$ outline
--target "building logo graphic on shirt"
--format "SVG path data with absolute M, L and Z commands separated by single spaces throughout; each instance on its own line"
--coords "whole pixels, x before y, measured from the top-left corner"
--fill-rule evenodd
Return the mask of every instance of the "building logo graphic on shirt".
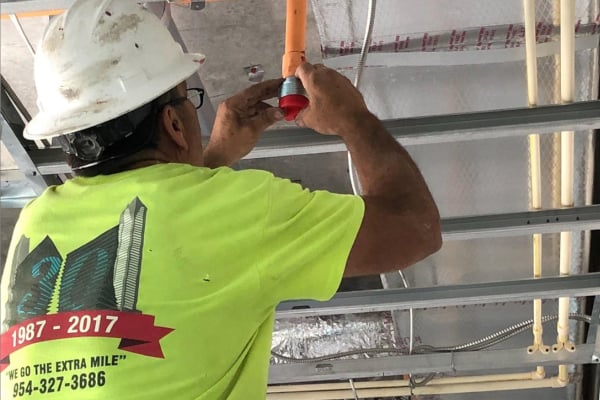
M 159 341 L 174 329 L 154 325 L 154 316 L 145 314 L 136 309 L 147 207 L 136 197 L 121 214 L 119 224 L 66 255 L 64 260 L 50 237 L 46 237 L 38 246 L 28 253 L 29 241 L 23 236 L 16 248 L 11 272 L 9 301 L 5 310 L 0 341 L 0 372 L 9 365 L 11 353 L 31 344 L 51 340 L 78 337 L 104 337 L 121 338 L 119 349 L 153 357 L 164 358 Z

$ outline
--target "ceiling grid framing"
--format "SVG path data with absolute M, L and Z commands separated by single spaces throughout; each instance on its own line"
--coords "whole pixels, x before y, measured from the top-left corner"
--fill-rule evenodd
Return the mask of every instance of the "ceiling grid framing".
M 518 0 L 500 2 L 469 0 L 460 3 L 425 1 L 410 3 L 378 0 L 371 50 L 363 76 L 362 90 L 369 106 L 380 118 L 399 122 L 403 119 L 437 117 L 527 106 L 525 87 L 525 53 L 518 33 L 522 24 L 522 2 Z M 551 213 L 561 207 L 555 203 L 557 160 L 558 152 L 553 132 L 561 129 L 556 126 L 546 131 L 530 126 L 523 129 L 522 136 L 482 137 L 489 129 L 476 132 L 480 137 L 463 136 L 461 140 L 425 140 L 415 143 L 400 139 L 421 169 L 440 208 L 445 231 L 452 229 L 447 220 L 471 218 L 481 226 L 460 240 L 450 240 L 452 235 L 444 234 L 445 244 L 440 252 L 406 271 L 408 282 L 418 288 L 431 285 L 474 284 L 481 281 L 510 280 L 510 276 L 519 277 L 530 276 L 530 239 L 524 230 L 500 241 L 500 235 L 484 236 L 485 226 L 492 229 L 498 221 L 485 220 L 486 216 L 528 212 L 527 134 L 542 133 L 544 210 Z M 367 3 L 335 0 L 325 2 L 313 0 L 326 65 L 336 69 L 352 80 L 355 74 L 368 7 Z M 482 334 L 486 330 L 500 329 L 511 321 L 530 314 L 531 310 L 512 308 L 508 305 L 486 318 L 486 309 L 470 308 L 437 312 L 416 310 L 414 330 L 427 344 L 456 343 L 457 338 Z M 595 101 L 597 97 L 597 1 L 580 0 L 576 16 L 589 33 L 578 37 L 576 47 L 577 78 L 576 101 Z M 541 107 L 554 104 L 555 81 L 558 30 L 554 23 L 555 9 L 540 1 L 537 10 L 538 26 L 546 30 L 547 43 L 539 43 Z M 577 128 L 576 150 L 578 155 L 576 175 L 576 205 L 581 206 L 588 204 L 591 155 L 593 151 L 589 140 L 593 126 Z M 501 30 L 516 32 L 507 48 L 502 41 L 489 42 L 489 49 L 474 49 L 478 42 L 468 43 L 469 35 Z M 557 235 L 548 233 L 544 237 L 544 276 L 555 274 Z M 584 255 L 589 249 L 577 233 L 573 256 L 574 272 L 585 273 Z M 321 352 L 302 351 L 311 341 L 285 346 L 295 358 L 322 356 Z M 396 334 L 407 340 L 409 328 L 406 316 L 394 313 Z M 454 31 L 464 33 L 467 40 L 454 49 L 443 44 L 455 41 L 451 36 Z M 551 393 L 547 399 L 571 399 L 568 388 Z M 527 399 L 529 395 L 524 392 L 494 398 Z M 293 363 L 286 377 L 293 380 L 300 374 Z M 312 322 L 298 318 L 299 327 L 313 328 Z M 525 333 L 519 342 L 524 348 L 531 343 Z M 582 229 L 599 229 L 595 221 Z M 554 305 L 546 304 L 544 311 L 552 314 Z M 551 338 L 553 328 L 550 324 L 545 330 Z M 341 346 L 331 346 L 338 351 L 347 350 Z M 403 373 L 416 372 L 408 367 Z M 327 347 L 315 339 L 321 349 Z M 365 360 L 354 360 L 358 366 Z

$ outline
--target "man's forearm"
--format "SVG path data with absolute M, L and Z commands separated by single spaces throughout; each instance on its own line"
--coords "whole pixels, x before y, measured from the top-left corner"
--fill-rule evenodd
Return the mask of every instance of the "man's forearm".
M 365 212 L 360 230 L 347 263 L 345 275 L 350 276 L 377 274 L 391 271 L 407 267 L 437 251 L 441 245 L 440 221 L 438 209 L 418 168 L 404 148 L 388 133 L 380 121 L 372 114 L 365 114 L 341 135 L 349 150 L 357 170 L 363 190 L 362 195 L 365 205 Z
M 369 113 L 357 118 L 357 122 L 346 128 L 344 133 L 340 135 L 344 141 L 351 155 L 359 176 L 364 196 L 369 196 L 408 200 L 413 199 L 420 202 L 430 203 L 434 206 L 431 195 L 423 178 L 416 165 L 407 152 L 387 131 L 381 122 L 373 115 Z

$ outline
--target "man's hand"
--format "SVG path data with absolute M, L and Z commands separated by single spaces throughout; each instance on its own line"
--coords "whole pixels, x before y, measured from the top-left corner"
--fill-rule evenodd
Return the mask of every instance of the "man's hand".
M 302 82 L 310 101 L 308 107 L 301 111 L 295 122 L 300 126 L 310 128 L 320 133 L 328 135 L 338 135 L 342 134 L 363 118 L 370 115 L 361 93 L 356 89 L 348 79 L 334 70 L 320 64 L 312 65 L 308 63 L 304 63 L 297 68 L 296 75 Z
M 264 101 L 278 96 L 283 79 L 275 79 L 256 84 L 228 99 L 219 105 L 217 112 L 215 124 L 208 144 L 204 152 L 204 165 L 211 168 L 231 165 L 247 155 L 255 146 L 262 132 L 270 126 L 284 117 L 282 110 L 271 106 Z

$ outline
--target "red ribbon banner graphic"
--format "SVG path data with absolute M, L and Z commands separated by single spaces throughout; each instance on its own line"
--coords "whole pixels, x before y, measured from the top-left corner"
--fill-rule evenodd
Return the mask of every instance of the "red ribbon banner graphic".
M 132 312 L 123 312 L 107 310 L 91 310 L 87 311 L 64 312 L 32 318 L 12 327 L 0 336 L 0 373 L 10 364 L 10 354 L 31 344 L 53 340 L 82 337 L 97 337 L 120 338 L 119 349 L 151 357 L 164 358 L 159 341 L 175 329 L 154 325 L 155 316 Z

